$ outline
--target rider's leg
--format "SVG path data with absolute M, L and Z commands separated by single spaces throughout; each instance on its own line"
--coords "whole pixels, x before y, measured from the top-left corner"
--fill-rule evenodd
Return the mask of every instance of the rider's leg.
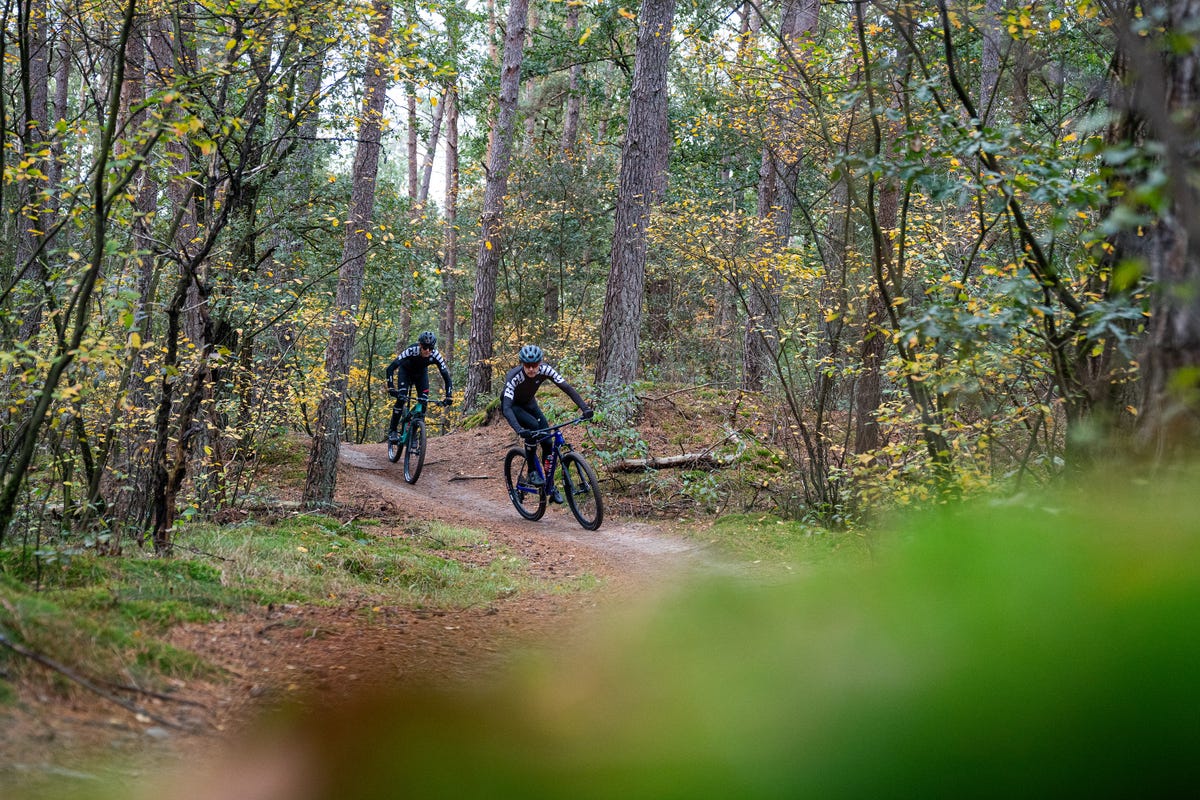
M 398 424 L 406 408 L 409 388 L 407 383 L 401 380 L 397 388 L 397 395 L 392 412 L 388 430 L 389 434 L 393 434 L 397 432 Z
M 541 428 L 549 428 L 549 422 L 546 416 L 537 405 L 536 400 L 531 410 L 536 421 L 536 424 L 530 427 Z M 543 461 L 547 463 L 552 451 L 552 442 L 550 436 L 545 436 L 541 442 L 541 448 Z
M 530 481 L 533 485 L 541 485 L 542 479 L 539 473 L 537 454 L 537 445 L 535 441 L 525 437 L 524 442 L 525 455 L 527 463 L 527 470 Z M 514 405 L 513 410 L 518 422 L 523 428 L 531 430 L 545 427 L 544 423 L 540 422 L 537 415 L 531 410 L 526 407 Z

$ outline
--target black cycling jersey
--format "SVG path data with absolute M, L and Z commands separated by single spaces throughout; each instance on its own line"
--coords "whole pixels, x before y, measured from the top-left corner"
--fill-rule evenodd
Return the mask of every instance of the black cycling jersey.
M 427 356 L 421 354 L 419 345 L 414 344 L 400 353 L 386 369 L 386 382 L 389 389 L 411 384 L 427 390 L 428 385 L 426 377 L 428 365 L 436 365 L 444 382 L 446 396 L 452 393 L 451 376 L 444 358 L 436 348 Z M 400 375 L 396 381 L 396 371 L 400 369 Z
M 537 373 L 532 378 L 526 377 L 523 366 L 517 365 L 506 374 L 501 396 L 501 411 L 512 427 L 519 432 L 523 427 L 514 411 L 514 406 L 532 411 L 538 410 L 535 396 L 542 383 L 548 380 L 554 383 L 571 398 L 574 403 L 582 410 L 587 409 L 587 404 L 575 389 L 555 369 L 542 362 Z

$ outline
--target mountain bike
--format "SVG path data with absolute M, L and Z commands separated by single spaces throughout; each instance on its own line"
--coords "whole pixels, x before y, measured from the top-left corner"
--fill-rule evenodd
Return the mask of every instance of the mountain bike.
M 507 452 L 504 463 L 504 475 L 510 498 L 518 513 L 525 519 L 538 520 L 544 515 L 548 502 L 548 494 L 554 486 L 558 466 L 562 466 L 562 485 L 566 501 L 575 518 L 585 530 L 597 530 L 603 521 L 603 504 L 595 473 L 584 457 L 573 451 L 561 432 L 562 428 L 582 422 L 584 418 L 580 417 L 558 425 L 531 432 L 539 435 L 537 442 L 549 437 L 552 451 L 545 460 L 537 460 L 537 474 L 543 479 L 540 486 L 530 483 L 529 466 L 523 446 L 514 447 Z
M 411 407 L 405 409 L 397 426 L 397 432 L 393 434 L 389 433 L 387 441 L 387 453 L 389 461 L 396 463 L 403 454 L 404 460 L 403 475 L 408 484 L 416 484 L 423 467 L 426 450 L 425 410 L 429 400 L 427 396 L 417 396 Z

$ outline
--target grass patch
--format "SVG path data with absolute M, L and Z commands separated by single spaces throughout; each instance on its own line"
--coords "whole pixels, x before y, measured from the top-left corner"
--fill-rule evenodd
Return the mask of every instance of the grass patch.
M 369 597 L 378 603 L 446 608 L 483 604 L 532 586 L 526 575 L 526 562 L 498 550 L 494 552 L 481 532 L 437 524 L 423 525 L 401 538 L 356 522 L 344 524 L 321 515 L 300 515 L 273 525 L 246 523 L 227 527 L 195 526 L 179 539 L 180 545 L 220 563 L 226 584 L 244 587 L 254 602 L 336 604 L 348 597 Z M 490 558 L 483 566 L 453 559 L 454 550 L 485 549 Z
M 176 624 L 212 622 L 257 605 L 290 603 L 336 605 L 350 599 L 365 599 L 375 604 L 448 609 L 484 604 L 525 591 L 574 591 L 589 586 L 585 579 L 569 585 L 543 585 L 529 576 L 525 560 L 491 545 L 483 532 L 435 523 L 423 525 L 398 537 L 374 522 L 343 523 L 322 515 L 302 514 L 270 524 L 251 521 L 226 526 L 195 524 L 176 532 L 176 556 L 167 559 L 147 556 L 102 557 L 91 551 L 55 553 L 53 559 L 39 561 L 29 548 L 0 549 L 0 631 L 12 641 L 66 664 L 83 664 L 88 675 L 131 674 L 148 687 L 161 686 L 167 677 L 185 677 L 211 672 L 197 655 L 171 648 L 162 638 Z M 6 649 L 0 647 L 0 676 L 17 676 L 31 667 Z M 0 686 L 0 697 L 12 692 Z
M 831 531 L 794 520 L 787 520 L 766 514 L 731 514 L 720 518 L 711 527 L 686 534 L 715 546 L 720 551 L 739 560 L 777 565 L 809 565 L 834 561 L 861 562 L 869 558 L 868 539 L 859 533 L 843 531 Z

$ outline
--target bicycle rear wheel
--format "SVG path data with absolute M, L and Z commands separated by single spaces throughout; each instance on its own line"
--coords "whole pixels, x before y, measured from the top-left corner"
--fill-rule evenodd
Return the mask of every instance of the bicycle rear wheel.
M 424 463 L 426 448 L 426 434 L 423 419 L 415 418 L 409 425 L 404 462 L 404 479 L 411 484 L 415 484 L 419 477 Z
M 593 470 L 583 457 L 575 453 L 568 453 L 563 456 L 562 466 L 564 487 L 567 502 L 573 514 L 581 526 L 587 530 L 597 530 L 603 521 L 603 505 L 596 476 Z
M 395 463 L 399 461 L 404 449 L 404 445 L 399 439 L 399 435 L 389 431 L 387 438 L 387 457 L 391 463 Z
M 522 517 L 529 520 L 538 520 L 544 515 L 547 505 L 547 500 L 544 488 L 533 487 L 528 482 L 528 466 L 524 450 L 520 448 L 514 448 L 507 452 L 504 464 L 504 474 L 509 496 L 515 508 Z

